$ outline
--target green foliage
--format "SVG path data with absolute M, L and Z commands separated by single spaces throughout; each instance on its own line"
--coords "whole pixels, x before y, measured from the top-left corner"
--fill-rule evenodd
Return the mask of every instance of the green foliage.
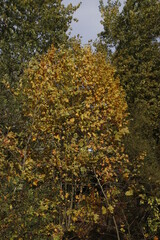
M 160 4 L 158 0 L 149 1 L 151 0 L 127 0 L 121 13 L 119 9 L 119 1 L 109 1 L 106 5 L 100 0 L 100 10 L 103 18 L 102 23 L 104 27 L 104 31 L 99 34 L 99 44 L 97 44 L 97 50 L 105 50 L 108 54 L 107 58 L 113 63 L 117 70 L 116 75 L 119 76 L 121 83 L 126 92 L 126 97 L 129 108 L 130 117 L 129 128 L 130 133 L 125 139 L 125 146 L 133 165 L 135 164 L 137 158 L 142 152 L 146 152 L 144 166 L 140 169 L 139 182 L 142 182 L 146 192 L 150 191 L 154 199 L 156 195 L 159 199 L 159 185 L 160 181 L 159 174 L 160 167 L 159 162 L 160 157 L 159 153 L 160 145 L 160 130 L 159 126 L 160 108 L 160 100 L 159 95 L 160 83 L 159 79 L 160 75 L 159 68 L 160 63 L 159 58 L 160 53 L 159 50 L 160 24 Z M 157 226 L 158 216 L 154 226 L 154 216 L 151 221 L 153 225 L 152 229 Z M 150 205 L 149 200 L 151 197 L 147 194 L 145 204 Z M 129 195 L 133 192 L 129 190 L 125 195 Z M 131 209 L 132 215 L 134 217 L 134 209 Z M 145 206 L 147 210 L 151 208 Z M 157 208 L 155 203 L 155 209 Z
M 20 0 L 11 1 L 13 0 L 5 1 L 2 0 L 0 4 L 1 26 L 0 24 L 1 38 L 0 46 L 1 52 L 1 75 L 7 74 L 12 77 L 12 75 L 16 73 L 17 77 L 20 74 L 18 65 L 20 65 L 25 62 L 37 53 L 47 52 L 46 51 L 53 41 L 56 46 L 61 43 L 64 43 L 68 38 L 66 33 L 70 25 L 72 19 L 72 15 L 76 8 L 69 4 L 66 8 L 63 4 L 61 0 L 50 0 L 44 1 L 34 0 L 36 1 L 28 0 Z
M 135 1 L 127 0 L 121 13 L 118 8 L 118 1 L 109 1 L 106 6 L 101 2 L 100 8 L 102 13 L 104 30 L 100 35 L 101 44 L 108 50 L 110 45 L 115 48 L 115 50 L 110 57 L 117 70 L 117 75 L 121 78 L 121 83 L 126 91 L 130 115 L 130 129 L 131 135 L 127 138 L 126 142 L 128 146 L 128 151 L 132 159 L 138 156 L 140 152 L 147 151 L 147 161 L 156 165 L 159 160 L 159 154 L 160 132 L 159 125 L 160 103 L 159 92 L 160 86 L 159 75 L 160 77 L 159 68 L 159 40 L 160 28 L 159 24 L 160 18 L 160 6 L 159 1 L 155 0 L 152 1 L 148 0 L 141 1 L 133 0 Z
M 31 0 L 7 0 L 9 1 L 2 0 L 0 3 L 0 93 L 1 91 L 0 98 L 1 101 L 0 112 L 1 117 L 0 122 L 0 126 L 4 129 L 4 125 L 11 126 L 15 129 L 18 124 L 18 119 L 15 118 L 14 111 L 18 116 L 18 107 L 14 100 L 13 93 L 6 87 L 9 82 L 11 89 L 15 88 L 23 71 L 24 67 L 31 58 L 37 54 L 46 52 L 53 42 L 56 46 L 66 42 L 68 38 L 67 31 L 69 28 L 72 20 L 72 16 L 77 7 L 73 7 L 70 3 L 66 8 L 63 4 L 61 0 L 48 0 L 44 1 L 38 0 L 33 1 Z

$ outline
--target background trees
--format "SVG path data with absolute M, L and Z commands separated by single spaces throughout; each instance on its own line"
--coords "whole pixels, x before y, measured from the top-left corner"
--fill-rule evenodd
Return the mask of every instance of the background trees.
M 127 0 L 121 13 L 119 10 L 119 5 L 118 1 L 108 1 L 108 3 L 105 7 L 101 1 L 100 9 L 102 13 L 104 30 L 100 35 L 100 38 L 108 52 L 110 48 L 116 50 L 111 55 L 111 60 L 116 67 L 118 76 L 120 77 L 122 85 L 126 91 L 130 115 L 130 136 L 127 140 L 128 149 L 130 157 L 134 159 L 140 151 L 146 150 L 147 154 L 147 161 L 151 164 L 156 165 L 159 160 L 159 141 L 160 136 L 159 127 L 160 101 L 159 97 L 160 83 L 159 79 L 160 75 L 159 70 L 159 42 L 160 28 L 159 24 L 160 18 L 160 4 L 158 0 L 148 1 Z M 156 169 L 153 165 L 151 169 Z M 147 169 L 147 172 L 152 170 Z
M 15 117 L 14 112 L 18 115 L 18 109 L 13 97 L 12 92 L 7 88 L 6 80 L 13 89 L 18 82 L 20 76 L 23 72 L 24 67 L 31 58 L 37 54 L 45 53 L 53 42 L 56 46 L 63 43 L 68 39 L 67 30 L 69 29 L 73 14 L 77 7 L 73 7 L 71 4 L 66 7 L 63 5 L 61 0 L 51 0 L 43 1 L 39 0 L 31 1 L 32 0 L 22 1 L 16 0 L 2 1 L 0 3 L 0 88 L 1 90 L 0 125 L 4 130 L 4 125 L 12 125 L 15 129 L 18 124 L 18 117 Z M 10 107 L 12 104 L 12 110 Z
M 1 52 L 1 64 L 3 64 L 1 67 L 1 76 L 8 74 L 12 78 L 14 74 L 14 79 L 19 76 L 20 72 L 20 66 L 37 53 L 42 53 L 47 51 L 49 46 L 53 43 L 57 46 L 57 45 L 66 41 L 68 37 L 66 33 L 69 28 L 70 24 L 72 20 L 72 14 L 77 9 L 70 4 L 66 8 L 62 3 L 62 1 L 53 0 L 41 1 L 29 1 L 31 0 L 23 1 L 4 1 L 2 0 L 0 4 L 1 8 L 1 24 L 0 22 L 1 38 L 0 46 Z

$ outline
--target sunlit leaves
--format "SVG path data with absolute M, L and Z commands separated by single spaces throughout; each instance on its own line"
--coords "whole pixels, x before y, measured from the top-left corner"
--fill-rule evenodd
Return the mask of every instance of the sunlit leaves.
M 0 113 L 1 117 L 0 122 L 0 126 L 4 131 L 4 126 L 11 126 L 17 130 L 21 117 L 18 103 L 13 94 L 13 90 L 17 87 L 20 77 L 23 72 L 25 67 L 33 56 L 46 52 L 53 42 L 57 46 L 62 43 L 66 44 L 68 37 L 67 31 L 69 28 L 72 20 L 73 14 L 78 7 L 71 4 L 64 6 L 63 1 L 55 0 L 49 0 L 45 1 L 37 0 L 33 1 L 29 0 L 1 0 L 0 3 L 0 71 Z
M 121 140 L 127 131 L 127 105 L 125 101 L 125 94 L 120 84 L 118 79 L 114 78 L 114 69 L 111 65 L 106 63 L 104 55 L 92 53 L 90 47 L 82 48 L 79 43 L 73 43 L 72 48 L 65 49 L 64 47 L 57 49 L 52 46 L 48 52 L 37 60 L 32 60 L 27 68 L 18 88 L 16 92 L 17 98 L 23 99 L 22 106 L 22 114 L 25 120 L 25 129 L 17 136 L 10 131 L 4 138 L 3 146 L 13 154 L 8 163 L 10 173 L 7 172 L 5 166 L 5 158 L 8 157 L 4 155 L 2 165 L 6 173 L 6 177 L 13 185 L 12 187 L 13 195 L 8 198 L 22 199 L 22 194 L 26 208 L 22 203 L 18 208 L 22 215 L 25 216 L 24 220 L 19 220 L 23 225 L 27 225 L 27 235 L 29 239 L 31 223 L 35 224 L 33 231 L 34 236 L 43 235 L 45 240 L 49 236 L 61 236 L 62 232 L 66 230 L 73 229 L 81 234 L 78 226 L 78 222 L 89 223 L 93 224 L 98 222 L 101 217 L 106 215 L 111 216 L 114 212 L 116 204 L 116 199 L 121 193 L 115 185 L 123 175 L 119 172 L 119 168 L 124 172 L 128 162 L 128 157 L 124 154 L 124 150 L 121 144 Z M 109 202 L 106 203 L 105 199 L 101 195 L 96 183 L 95 172 L 103 186 L 109 197 Z M 38 218 L 42 218 L 40 225 L 37 229 Z M 23 228 L 19 228 L 19 233 L 22 234 Z M 11 221 L 14 225 L 14 219 L 12 214 Z M 10 200 L 13 207 L 10 211 L 16 209 Z M 14 214 L 19 214 L 16 210 Z M 101 208 L 97 206 L 106 206 Z
M 39 171 L 42 171 L 45 177 L 45 182 L 52 178 L 52 173 L 54 176 L 54 181 L 58 189 L 57 196 L 60 202 L 60 207 L 59 211 L 64 211 L 64 205 L 68 210 L 64 221 L 69 221 L 66 226 L 70 223 L 74 204 L 77 210 L 83 206 L 84 202 L 89 206 L 83 190 L 90 181 L 92 174 L 92 166 L 94 165 L 99 173 L 101 172 L 103 181 L 108 181 L 117 176 L 115 169 L 126 161 L 118 142 L 127 131 L 126 111 L 127 107 L 125 100 L 125 94 L 120 85 L 119 80 L 114 78 L 114 69 L 108 64 L 106 64 L 105 57 L 101 54 L 93 54 L 89 47 L 82 48 L 76 43 L 69 50 L 61 49 L 58 50 L 53 47 L 39 61 L 31 63 L 24 76 L 21 81 L 21 87 L 19 93 L 25 100 L 23 107 L 24 114 L 29 118 L 30 125 L 28 129 L 31 133 L 32 137 L 29 154 L 25 162 L 30 155 L 34 162 L 35 162 L 29 171 L 36 171 L 36 176 L 31 178 L 32 185 L 36 187 L 41 184 Z M 98 216 L 94 209 L 93 205 L 89 213 L 85 212 L 85 218 L 91 217 L 94 221 L 98 221 Z M 38 151 L 36 156 L 34 152 L 39 148 L 43 149 L 42 152 Z M 88 191 L 89 196 L 93 190 L 89 186 Z M 112 212 L 110 204 L 107 209 Z M 119 133 L 119 140 L 115 135 Z M 93 203 L 97 202 L 93 197 Z M 39 167 L 42 163 L 43 169 Z M 63 217 L 60 221 L 64 222 Z M 74 220 L 76 211 L 74 211 Z M 93 196 L 97 196 L 95 192 Z M 87 174 L 90 172 L 91 176 Z

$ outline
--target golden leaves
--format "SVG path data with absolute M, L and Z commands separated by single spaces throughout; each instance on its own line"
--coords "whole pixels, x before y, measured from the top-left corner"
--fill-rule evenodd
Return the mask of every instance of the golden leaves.
M 64 98 L 63 101 L 67 103 L 69 103 L 69 102 L 68 98 Z
M 24 94 L 27 94 L 29 101 L 29 105 L 25 106 L 29 117 L 34 119 L 33 130 L 34 128 L 35 133 L 39 131 L 45 135 L 51 133 L 53 128 L 52 126 L 57 126 L 58 130 L 58 134 L 53 132 L 54 137 L 59 143 L 61 139 L 69 142 L 65 145 L 70 144 L 71 139 L 68 135 L 81 132 L 83 136 L 87 136 L 83 146 L 90 145 L 89 142 L 92 137 L 96 143 L 92 143 L 92 150 L 101 149 L 104 144 L 111 146 L 108 136 L 113 134 L 111 128 L 115 125 L 117 129 L 117 133 L 116 137 L 120 142 L 125 129 L 126 105 L 123 92 L 119 84 L 119 80 L 113 78 L 114 69 L 110 65 L 106 63 L 105 57 L 101 54 L 92 54 L 90 47 L 82 48 L 77 44 L 73 45 L 74 52 L 70 49 L 66 50 L 61 48 L 57 52 L 53 45 L 46 55 L 42 56 L 39 66 L 30 67 L 28 74 L 30 82 L 28 81 L 27 89 L 24 90 Z M 37 111 L 34 115 L 33 113 L 37 107 Z M 30 88 L 35 90 L 34 92 L 30 91 Z M 37 141 L 34 137 L 32 141 Z M 96 131 L 101 132 L 99 135 Z M 39 108 L 41 108 L 41 112 L 39 112 Z
M 133 194 L 133 189 L 128 189 L 130 190 L 126 191 L 125 195 L 128 196 L 132 196 Z
M 75 44 L 73 48 L 56 50 L 53 46 L 46 55 L 41 57 L 41 62 L 35 66 L 31 66 L 26 74 L 28 79 L 26 86 L 23 82 L 20 90 L 26 100 L 23 107 L 24 115 L 28 117 L 30 123 L 29 128 L 32 137 L 25 164 L 25 177 L 28 181 L 30 185 L 37 189 L 42 184 L 52 185 L 52 190 L 56 198 L 52 201 L 53 211 L 57 211 L 59 216 L 70 217 L 74 222 L 80 217 L 92 218 L 95 223 L 99 220 L 100 215 L 96 212 L 95 207 L 96 203 L 101 201 L 96 190 L 91 182 L 89 174 L 93 172 L 93 166 L 97 167 L 97 172 L 101 180 L 105 183 L 109 181 L 117 181 L 117 166 L 123 158 L 115 140 L 115 133 L 119 134 L 119 141 L 121 141 L 122 136 L 127 131 L 126 124 L 126 104 L 122 89 L 120 87 L 118 79 L 114 79 L 113 74 L 114 70 L 106 61 L 105 56 L 98 53 L 93 54 L 90 48 L 83 48 Z M 106 207 L 102 207 L 101 214 L 113 214 L 114 209 L 111 204 L 107 204 Z M 50 201 L 46 204 L 42 204 L 41 209 L 48 210 L 50 205 Z M 84 186 L 89 186 L 86 195 L 83 191 Z M 82 203 L 83 201 L 84 207 L 82 212 Z M 77 206 L 75 210 L 73 206 Z
M 38 184 L 38 180 L 36 178 L 33 182 L 33 186 L 37 186 Z
M 73 124 L 75 121 L 74 117 L 73 119 L 72 117 L 69 121 L 70 124 Z
M 32 139 L 33 142 L 36 141 L 37 137 L 35 136 L 33 136 Z
M 61 139 L 59 135 L 58 134 L 53 137 L 59 141 L 61 140 L 59 139 Z
M 107 212 L 107 211 L 106 207 L 102 206 L 102 213 L 104 216 Z

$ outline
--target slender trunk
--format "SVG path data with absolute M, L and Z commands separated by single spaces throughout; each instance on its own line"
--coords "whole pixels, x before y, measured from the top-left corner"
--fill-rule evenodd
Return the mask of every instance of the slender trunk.
M 109 203 L 106 195 L 102 186 L 98 177 L 96 173 L 95 168 L 93 168 L 94 173 L 97 180 L 98 184 L 100 187 L 106 201 L 107 205 L 109 205 Z M 117 236 L 117 240 L 120 240 L 120 237 L 118 228 L 116 220 L 113 214 L 113 220 L 115 227 Z

